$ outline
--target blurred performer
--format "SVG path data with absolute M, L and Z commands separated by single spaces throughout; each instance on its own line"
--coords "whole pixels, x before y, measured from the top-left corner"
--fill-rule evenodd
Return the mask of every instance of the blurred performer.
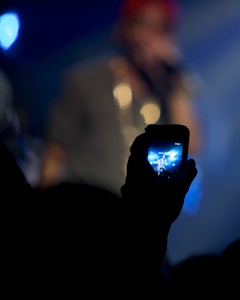
M 45 143 L 43 153 L 40 187 L 43 188 L 63 180 L 74 181 L 81 180 L 101 186 L 119 193 L 119 188 L 123 183 L 129 148 L 135 136 L 143 132 L 147 125 L 153 123 L 177 123 L 186 125 L 191 131 L 189 155 L 199 153 L 201 145 L 201 127 L 195 110 L 194 99 L 194 85 L 185 69 L 181 53 L 176 40 L 176 29 L 179 24 L 180 8 L 177 2 L 164 0 L 126 0 L 121 5 L 113 29 L 112 41 L 117 54 L 104 59 L 94 59 L 84 64 L 72 66 L 66 71 L 60 91 L 51 108 L 46 128 Z

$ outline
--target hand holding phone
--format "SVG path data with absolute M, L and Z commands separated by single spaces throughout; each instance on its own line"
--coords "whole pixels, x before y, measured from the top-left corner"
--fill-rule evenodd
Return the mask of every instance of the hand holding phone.
M 194 159 L 188 159 L 188 148 L 190 132 L 186 126 L 176 124 L 172 125 L 154 125 L 150 124 L 145 128 L 145 132 L 136 137 L 130 149 L 130 154 L 127 165 L 127 173 L 125 183 L 121 188 L 121 192 L 123 199 L 128 200 L 129 205 L 133 202 L 133 209 L 137 209 L 138 207 L 153 216 L 153 209 L 156 213 L 156 220 L 164 220 L 170 225 L 178 216 L 181 211 L 185 197 L 193 181 L 197 174 L 196 164 Z M 158 169 L 158 159 L 163 158 L 166 160 L 163 169 Z

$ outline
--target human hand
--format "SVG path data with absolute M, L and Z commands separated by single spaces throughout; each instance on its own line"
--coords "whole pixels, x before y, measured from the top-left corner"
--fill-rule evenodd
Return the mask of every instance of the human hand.
M 130 154 L 127 166 L 127 173 L 125 183 L 121 189 L 122 198 L 128 200 L 129 204 L 137 210 L 144 211 L 145 215 L 156 219 L 159 224 L 161 223 L 168 231 L 172 224 L 178 217 L 182 209 L 184 203 L 184 199 L 193 181 L 197 174 L 196 162 L 192 159 L 188 160 L 180 173 L 176 178 L 169 180 L 170 179 L 165 179 L 157 175 L 150 164 L 147 159 L 148 145 L 148 138 L 146 133 L 143 133 L 135 139 L 130 149 Z

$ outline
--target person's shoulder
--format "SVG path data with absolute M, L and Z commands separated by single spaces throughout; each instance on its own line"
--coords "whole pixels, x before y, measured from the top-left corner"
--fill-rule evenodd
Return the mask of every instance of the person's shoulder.
M 104 188 L 84 183 L 81 183 L 63 182 L 56 185 L 47 188 L 43 190 L 38 190 L 38 195 L 43 198 L 51 197 L 53 196 L 58 197 L 62 197 L 60 198 L 58 199 L 64 199 L 65 202 L 67 198 L 62 198 L 64 197 L 68 197 L 67 200 L 73 200 L 82 201 L 86 199 L 90 199 L 90 201 L 102 199 L 100 200 L 116 200 L 114 201 L 121 199 L 114 193 Z
M 109 72 L 109 64 L 114 54 L 107 53 L 105 54 L 100 54 L 96 56 L 86 58 L 75 63 L 66 68 L 63 75 L 64 77 L 73 78 L 85 78 L 93 75 L 105 73 L 103 72 Z

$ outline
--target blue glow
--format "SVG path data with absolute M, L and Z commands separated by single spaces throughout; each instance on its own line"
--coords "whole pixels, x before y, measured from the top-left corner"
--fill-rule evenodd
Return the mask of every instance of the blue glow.
M 18 15 L 15 13 L 7 13 L 0 16 L 0 46 L 5 50 L 9 49 L 16 40 L 18 36 L 20 25 Z
M 202 181 L 202 170 L 199 166 L 198 169 L 198 173 L 196 177 L 193 181 L 187 194 L 185 197 L 183 208 L 183 212 L 190 215 L 195 215 L 198 213 L 200 204 L 202 199 L 203 192 Z

